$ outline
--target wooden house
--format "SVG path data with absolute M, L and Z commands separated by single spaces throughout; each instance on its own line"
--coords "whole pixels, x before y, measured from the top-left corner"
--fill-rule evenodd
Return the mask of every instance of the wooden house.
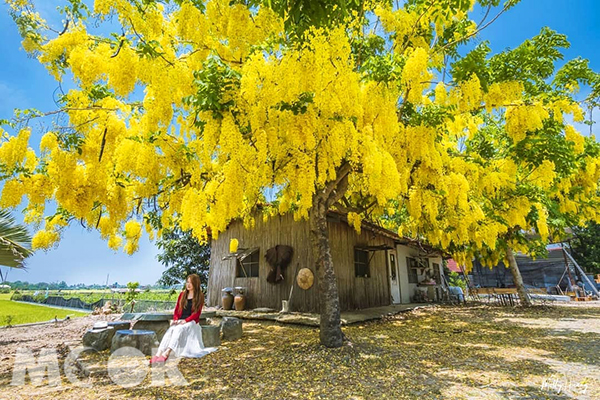
M 281 309 L 283 300 L 289 300 L 290 311 L 319 312 L 317 276 L 312 256 L 308 221 L 295 221 L 290 214 L 269 218 L 266 222 L 257 217 L 254 229 L 246 230 L 241 221 L 232 221 L 227 230 L 211 241 L 211 257 L 208 283 L 207 306 L 221 306 L 222 288 L 244 287 L 246 294 L 246 309 L 264 308 Z M 337 281 L 341 311 L 412 302 L 420 283 L 432 277 L 440 285 L 442 270 L 442 260 L 440 254 L 369 222 L 363 222 L 360 234 L 348 224 L 345 215 L 331 211 L 328 215 L 328 225 L 332 257 Z M 277 283 L 269 283 L 266 278 L 272 268 L 265 259 L 266 251 L 278 245 L 292 246 L 294 252 L 291 262 L 283 272 L 283 280 Z M 310 269 L 314 276 L 314 284 L 308 289 L 301 289 L 296 282 L 297 272 L 304 268 Z M 234 257 L 230 252 L 230 239 L 238 239 L 240 248 Z M 432 286 L 419 289 L 431 291 Z

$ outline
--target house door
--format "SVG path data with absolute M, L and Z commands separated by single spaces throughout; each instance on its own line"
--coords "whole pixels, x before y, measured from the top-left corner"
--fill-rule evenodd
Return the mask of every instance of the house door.
M 396 254 L 396 250 L 387 250 L 388 271 L 390 284 L 390 290 L 393 304 L 397 304 L 401 303 L 400 283 L 399 282 L 398 266 Z

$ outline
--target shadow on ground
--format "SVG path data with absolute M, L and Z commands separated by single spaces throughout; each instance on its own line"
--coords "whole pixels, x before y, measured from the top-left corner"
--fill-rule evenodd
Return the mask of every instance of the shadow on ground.
M 217 352 L 200 359 L 183 359 L 179 364 L 179 369 L 189 384 L 185 386 L 151 386 L 150 378 L 135 387 L 125 389 L 114 384 L 102 368 L 92 375 L 92 388 L 75 388 L 66 381 L 61 391 L 60 398 L 85 398 L 89 397 L 186 399 L 193 398 L 268 398 L 320 398 L 324 399 L 351 398 L 471 398 L 502 399 L 508 398 L 549 399 L 594 398 L 600 395 L 600 369 L 597 358 L 600 353 L 600 333 L 565 329 L 555 330 L 551 324 L 532 326 L 529 321 L 570 319 L 591 324 L 600 324 L 600 308 L 572 308 L 536 307 L 527 310 L 485 306 L 469 307 L 438 307 L 390 317 L 384 320 L 345 327 L 344 332 L 349 340 L 341 349 L 329 349 L 319 346 L 317 329 L 266 322 L 244 324 L 244 337 L 238 341 L 224 344 Z M 56 396 L 56 389 L 27 387 L 17 388 L 20 395 L 35 394 L 50 397 Z M 91 357 L 85 362 L 102 364 L 110 356 L 105 352 Z M 1 376 L 0 385 L 9 384 L 9 377 Z

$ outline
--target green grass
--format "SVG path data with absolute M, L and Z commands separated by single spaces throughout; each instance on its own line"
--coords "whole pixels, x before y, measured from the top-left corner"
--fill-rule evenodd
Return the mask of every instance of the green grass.
M 10 293 L 0 293 L 0 300 L 10 300 L 11 296 L 12 296 L 12 292 Z
M 47 321 L 56 318 L 62 319 L 69 315 L 73 317 L 88 315 L 86 313 L 37 305 L 31 304 L 27 304 L 10 301 L 10 294 L 0 294 L 0 326 L 9 325 L 7 324 L 14 325 L 27 323 Z

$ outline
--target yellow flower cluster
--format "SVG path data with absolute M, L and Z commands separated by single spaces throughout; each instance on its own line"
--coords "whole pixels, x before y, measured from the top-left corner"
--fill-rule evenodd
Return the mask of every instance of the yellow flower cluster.
M 140 223 L 134 220 L 129 220 L 125 225 L 125 233 L 126 243 L 124 248 L 126 253 L 131 255 L 138 249 L 139 245 L 139 240 L 141 236 L 142 231 Z M 117 240 L 116 238 L 112 240 Z
M 574 143 L 574 150 L 576 154 L 580 154 L 584 152 L 584 145 L 585 141 L 583 136 L 578 132 L 576 130 L 572 125 L 566 125 L 565 130 L 565 135 L 567 140 Z
M 53 230 L 48 230 L 44 229 L 39 231 L 33 236 L 32 241 L 32 250 L 44 250 L 48 249 L 54 245 L 60 238 L 58 233 Z
M 428 56 L 427 52 L 424 48 L 418 47 L 408 56 L 402 73 L 402 77 L 401 81 L 404 86 L 406 91 L 408 94 L 406 100 L 414 104 L 421 104 L 423 100 L 423 91 L 429 87 L 433 75 L 428 69 Z
M 574 122 L 582 122 L 584 118 L 583 110 L 577 102 L 564 99 L 560 99 L 551 103 L 550 105 L 551 111 L 552 109 L 554 119 L 558 122 L 563 122 L 563 113 L 572 114 Z
M 485 173 L 480 175 L 477 186 L 484 195 L 494 198 L 506 191 L 511 192 L 516 188 L 518 173 L 516 164 L 513 160 L 507 159 L 493 162 Z
M 26 128 L 19 131 L 18 135 L 15 137 L 9 137 L 0 147 L 0 164 L 3 164 L 6 168 L 11 169 L 16 167 L 23 163 L 26 157 L 29 159 L 33 159 L 35 164 L 35 154 L 28 153 L 28 143 L 31 132 L 30 129 Z M 5 137 L 7 135 L 0 127 L 0 134 Z
M 435 99 L 435 104 L 442 105 L 446 105 L 448 96 L 448 92 L 447 91 L 444 83 L 442 82 L 438 82 L 435 87 L 434 91 Z
M 25 189 L 22 183 L 14 178 L 9 180 L 5 181 L 0 200 L 0 207 L 5 208 L 12 208 L 17 206 L 21 203 L 23 195 L 25 194 Z
M 524 88 L 522 83 L 517 81 L 504 81 L 506 82 L 495 83 L 491 84 L 483 97 L 487 113 L 492 111 L 492 109 L 502 107 L 510 104 L 513 102 L 521 100 Z
M 538 213 L 538 217 L 536 223 L 537 229 L 542 241 L 545 242 L 547 241 L 549 234 L 548 226 L 547 223 L 548 213 L 544 206 L 537 202 L 534 206 Z
M 108 247 L 111 249 L 116 251 L 117 250 L 121 248 L 122 244 L 122 238 L 118 235 L 111 235 L 108 240 Z
M 549 117 L 549 113 L 540 102 L 535 104 L 531 105 L 508 106 L 505 114 L 506 122 L 506 128 L 507 132 L 512 139 L 516 143 L 524 139 L 528 133 L 543 127 L 543 121 Z
M 450 94 L 450 103 L 458 106 L 458 110 L 461 112 L 467 112 L 477 108 L 481 105 L 482 97 L 482 93 L 480 81 L 476 74 L 472 74 L 468 80 L 461 82 L 459 86 L 452 90 Z
M 347 215 L 348 222 L 350 226 L 354 227 L 354 228 L 359 235 L 361 232 L 362 221 L 362 217 L 358 214 L 353 212 L 349 212 Z
M 528 215 L 531 210 L 531 203 L 528 198 L 523 196 L 513 198 L 509 199 L 506 203 L 507 210 L 504 215 L 507 222 L 508 226 L 515 227 L 519 227 L 522 229 L 527 229 L 528 225 L 526 220 L 526 216 Z
M 419 15 L 415 12 L 411 12 L 401 8 L 394 10 L 390 7 L 384 7 L 378 6 L 375 10 L 375 14 L 381 21 L 384 29 L 388 32 L 394 32 L 394 44 L 395 50 L 401 50 L 406 41 L 413 39 L 416 39 L 416 31 L 427 24 L 427 19 L 423 18 L 419 19 Z
M 540 165 L 533 169 L 530 175 L 528 180 L 539 187 L 544 189 L 548 189 L 552 184 L 556 176 L 555 169 L 555 165 L 552 161 L 544 160 Z

